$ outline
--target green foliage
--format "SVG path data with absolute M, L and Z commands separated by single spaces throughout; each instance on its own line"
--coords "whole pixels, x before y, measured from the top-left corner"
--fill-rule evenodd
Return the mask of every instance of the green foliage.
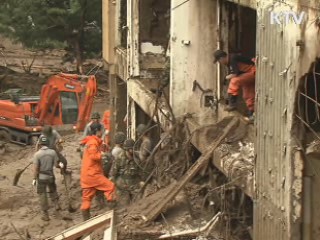
M 95 53 L 100 53 L 102 45 L 101 39 L 102 11 L 102 0 L 1 0 L 0 9 L 0 34 L 10 38 L 15 41 L 23 43 L 26 47 L 34 49 L 60 48 L 65 47 L 74 51 L 76 44 L 80 44 L 80 49 L 85 55 Z

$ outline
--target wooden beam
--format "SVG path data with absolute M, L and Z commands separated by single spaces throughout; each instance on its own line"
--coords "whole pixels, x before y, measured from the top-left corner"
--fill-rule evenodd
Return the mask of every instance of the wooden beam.
M 53 237 L 47 238 L 47 240 L 74 240 L 85 235 L 89 235 L 90 234 L 94 231 L 98 229 L 105 228 L 112 228 L 113 226 L 114 211 L 113 210 L 106 213 L 90 219 L 86 221 L 76 225 L 72 227 Z M 114 240 L 111 238 L 104 238 L 104 240 Z M 90 236 L 85 236 L 87 237 L 86 239 Z M 111 236 L 113 235 L 108 235 Z
M 161 199 L 156 203 L 154 208 L 146 214 L 141 217 L 147 222 L 154 220 L 163 210 L 168 203 L 174 199 L 177 195 L 183 188 L 201 169 L 206 166 L 210 158 L 212 158 L 213 152 L 221 143 L 227 136 L 237 125 L 239 123 L 239 119 L 233 118 L 228 124 L 221 135 L 217 139 L 211 143 L 203 153 L 201 157 L 197 160 L 178 182 L 174 185 L 172 189 L 165 197 Z
M 110 227 L 105 230 L 104 232 L 104 236 L 103 240 L 116 240 L 117 237 L 116 236 L 117 232 L 113 230 L 115 229 L 114 226 L 115 225 L 114 216 L 111 218 Z

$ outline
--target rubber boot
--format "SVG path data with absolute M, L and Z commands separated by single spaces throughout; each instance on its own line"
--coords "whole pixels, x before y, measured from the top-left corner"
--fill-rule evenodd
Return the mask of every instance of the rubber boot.
M 49 221 L 50 220 L 49 215 L 47 211 L 43 211 L 42 214 L 41 219 L 44 221 Z
M 90 210 L 82 210 L 83 221 L 86 221 L 90 219 Z
M 104 194 L 102 191 L 97 191 L 96 196 L 96 200 L 98 207 L 100 210 L 104 208 L 106 206 Z
M 231 95 L 229 95 L 229 103 L 227 107 L 224 109 L 227 111 L 232 111 L 236 110 L 237 96 Z
M 247 121 L 249 124 L 253 124 L 255 119 L 254 112 L 253 111 L 249 111 L 248 114 L 248 116 L 244 118 L 246 122 Z

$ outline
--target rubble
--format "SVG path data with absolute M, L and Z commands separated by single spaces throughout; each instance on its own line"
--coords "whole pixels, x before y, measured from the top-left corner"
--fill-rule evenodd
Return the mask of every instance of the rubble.
M 217 224 L 220 216 L 221 216 L 221 212 L 218 212 L 208 223 L 207 221 L 206 225 L 200 228 L 193 229 L 182 231 L 180 231 L 176 233 L 168 233 L 159 237 L 159 239 L 171 239 L 175 237 L 188 236 L 196 235 L 203 234 L 206 236 L 208 236 L 213 227 Z M 197 239 L 201 238 L 204 239 L 202 237 L 196 238 Z
M 213 131 L 208 136 L 214 137 L 204 153 L 191 167 L 192 160 L 185 157 L 186 148 L 183 144 L 178 148 L 171 148 L 178 145 L 174 134 L 165 147 L 160 149 L 154 156 L 155 170 L 153 181 L 148 185 L 153 187 L 153 193 L 145 194 L 142 198 L 126 209 L 126 213 L 121 218 L 118 228 L 119 233 L 122 239 L 140 239 L 155 239 L 161 236 L 172 237 L 169 239 L 191 239 L 193 234 L 195 240 L 200 234 L 196 234 L 192 229 L 199 228 L 209 222 L 213 214 L 225 209 L 226 205 L 231 210 L 232 205 L 231 201 L 235 201 L 234 195 L 235 191 L 233 185 L 228 185 L 223 176 L 208 165 L 208 160 L 213 156 L 212 152 L 216 149 L 222 149 L 227 146 L 227 155 L 233 155 L 230 161 L 233 161 L 241 156 L 247 161 L 252 161 L 253 145 L 249 143 L 236 142 L 237 147 L 225 143 L 220 146 L 220 141 L 227 141 L 234 135 L 228 134 L 230 130 L 234 130 L 239 123 L 238 118 L 229 118 L 211 126 L 215 130 L 219 125 L 221 132 Z M 204 165 L 208 167 L 206 169 L 209 175 L 199 175 L 192 182 L 188 183 Z M 230 149 L 241 149 L 238 155 Z M 175 163 L 181 167 L 176 169 L 172 167 Z M 221 214 L 227 219 L 229 219 L 228 213 Z M 209 181 L 214 175 L 216 179 L 214 182 Z M 176 153 L 180 154 L 180 159 Z M 213 235 L 210 239 L 215 239 Z M 225 205 L 224 201 L 229 202 Z M 179 148 L 183 152 L 179 152 Z

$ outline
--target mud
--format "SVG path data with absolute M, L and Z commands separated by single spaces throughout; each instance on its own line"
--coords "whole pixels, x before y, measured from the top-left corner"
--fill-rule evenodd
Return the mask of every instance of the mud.
M 54 235 L 69 227 L 82 221 L 81 213 L 79 209 L 81 201 L 80 175 L 80 166 L 81 162 L 79 154 L 76 150 L 80 136 L 75 134 L 64 136 L 65 141 L 63 153 L 67 158 L 69 163 L 69 167 L 72 171 L 72 181 L 70 187 L 70 192 L 73 206 L 78 210 L 74 213 L 69 213 L 65 189 L 62 180 L 63 178 L 58 171 L 55 172 L 62 211 L 56 212 L 52 209 L 48 210 L 51 220 L 47 223 L 43 223 L 40 217 L 40 212 L 37 194 L 35 188 L 31 185 L 33 177 L 31 167 L 27 169 L 21 177 L 17 187 L 11 186 L 16 169 L 21 169 L 31 161 L 34 150 L 30 147 L 24 147 L 11 144 L 8 145 L 8 151 L 5 156 L 0 156 L 0 216 L 0 239 L 5 240 L 10 240 L 19 239 L 18 235 L 14 230 L 11 223 L 16 227 L 19 232 L 23 234 L 28 231 L 33 239 L 43 239 Z M 96 202 L 93 201 L 92 215 L 97 215 L 108 210 L 108 207 L 104 209 L 100 209 Z

